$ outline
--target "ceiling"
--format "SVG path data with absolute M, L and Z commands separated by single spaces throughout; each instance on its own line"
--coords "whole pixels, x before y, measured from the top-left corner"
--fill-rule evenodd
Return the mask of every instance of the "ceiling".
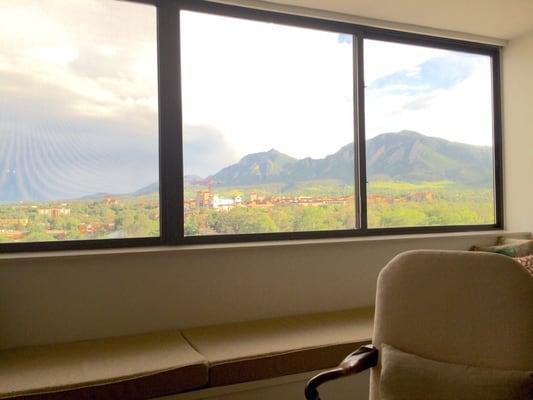
M 520 36 L 533 30 L 533 0 L 268 0 L 268 2 L 331 11 L 363 17 L 397 22 L 471 34 L 507 40 Z

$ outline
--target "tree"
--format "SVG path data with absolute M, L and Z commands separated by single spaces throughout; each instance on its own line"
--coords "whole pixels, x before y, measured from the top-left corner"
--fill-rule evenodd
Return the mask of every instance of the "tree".
M 123 210 L 119 215 L 116 221 L 117 227 L 118 228 L 123 230 L 127 232 L 131 229 L 135 222 L 135 212 L 131 210 L 127 209 L 128 210 Z
M 274 232 L 278 230 L 276 225 L 265 210 L 241 207 L 237 207 L 227 211 L 211 211 L 208 217 L 208 227 L 219 233 L 230 234 L 259 233 Z
M 409 204 L 402 204 L 402 205 L 390 207 L 381 215 L 380 222 L 380 227 L 399 227 L 420 226 L 427 225 L 427 216 L 417 205 Z
M 295 230 L 300 231 L 307 231 L 326 230 L 329 228 L 325 220 L 325 208 L 321 207 L 309 206 L 301 207 L 295 221 Z
M 278 228 L 279 232 L 290 232 L 294 231 L 295 215 L 295 210 L 297 206 L 280 206 L 272 209 L 270 215 L 272 219 Z
M 200 228 L 198 219 L 197 219 L 195 214 L 189 214 L 185 217 L 184 226 L 184 232 L 185 236 L 192 236 L 199 235 L 200 231 Z
M 31 231 L 24 237 L 24 241 L 31 242 L 52 241 L 56 239 L 51 235 L 42 230 L 37 230 L 35 231 Z

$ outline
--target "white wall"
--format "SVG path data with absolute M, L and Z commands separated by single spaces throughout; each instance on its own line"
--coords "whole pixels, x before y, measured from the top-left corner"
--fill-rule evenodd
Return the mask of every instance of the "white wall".
M 197 247 L 193 248 L 87 252 L 83 254 L 0 255 L 0 348 L 60 342 L 221 323 L 366 306 L 374 303 L 376 277 L 382 267 L 399 252 L 417 248 L 450 249 L 467 249 L 473 244 L 485 245 L 494 243 L 499 232 L 488 233 L 427 235 L 423 236 L 330 240 L 268 244 Z M 253 400 L 274 398 L 284 400 L 301 399 L 306 378 L 283 377 L 266 382 L 256 382 L 219 389 L 215 388 L 168 397 L 177 400 L 211 399 L 230 400 Z M 350 379 L 333 382 L 325 387 L 325 399 L 368 398 L 368 373 Z
M 503 78 L 504 144 L 505 190 L 506 220 L 508 229 L 532 230 L 533 226 L 533 31 L 529 34 L 512 40 L 503 51 Z
M 153 251 L 101 252 L 67 255 L 0 255 L 0 348 L 122 335 L 167 329 L 176 329 L 220 323 L 351 308 L 372 305 L 374 301 L 376 278 L 381 268 L 395 255 L 404 250 L 420 248 L 466 249 L 472 244 L 493 244 L 498 233 L 461 235 L 455 234 L 411 237 L 313 241 L 233 246 L 214 246 Z

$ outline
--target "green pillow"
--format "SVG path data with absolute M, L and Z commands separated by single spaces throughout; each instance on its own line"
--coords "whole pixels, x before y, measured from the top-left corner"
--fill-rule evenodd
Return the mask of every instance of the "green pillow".
M 473 251 L 478 251 L 491 252 L 505 255 L 511 257 L 522 257 L 533 253 L 533 240 L 503 239 L 505 240 L 499 240 L 499 244 L 495 246 L 474 246 L 470 249 Z
M 382 344 L 381 359 L 382 368 L 379 388 L 381 400 L 533 400 L 533 371 L 505 370 L 479 367 L 435 361 L 412 354 L 401 351 L 387 344 Z

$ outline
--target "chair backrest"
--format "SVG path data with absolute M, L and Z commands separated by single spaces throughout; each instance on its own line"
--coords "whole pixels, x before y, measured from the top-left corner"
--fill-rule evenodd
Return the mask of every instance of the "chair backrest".
M 533 278 L 520 264 L 509 258 L 498 254 L 470 252 L 420 250 L 402 253 L 389 262 L 378 276 L 373 343 L 378 349 L 383 342 L 402 350 L 439 361 L 495 368 L 533 370 Z M 372 370 L 371 377 L 370 400 L 379 400 L 380 364 Z

